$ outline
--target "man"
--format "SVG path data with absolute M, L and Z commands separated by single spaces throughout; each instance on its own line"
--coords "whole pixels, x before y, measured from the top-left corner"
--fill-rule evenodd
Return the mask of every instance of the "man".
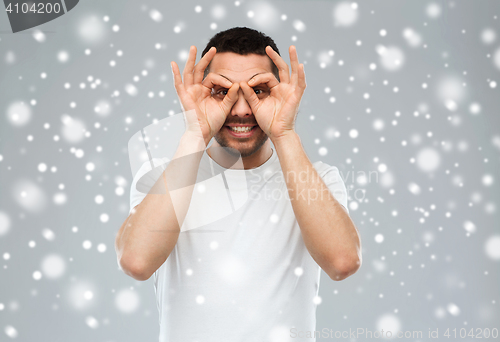
M 360 240 L 355 226 L 348 215 L 346 190 L 336 167 L 319 162 L 311 164 L 294 129 L 294 125 L 302 95 L 306 87 L 304 65 L 299 63 L 295 47 L 289 46 L 291 73 L 274 42 L 270 37 L 249 28 L 237 27 L 217 33 L 208 43 L 199 62 L 195 66 L 196 48 L 192 45 L 182 78 L 177 63 L 171 62 L 175 87 L 185 114 L 186 130 L 170 163 L 150 180 L 152 187 L 148 194 L 137 191 L 138 181 L 152 169 L 146 162 L 134 178 L 131 191 L 131 213 L 117 234 L 116 247 L 119 263 L 125 273 L 138 280 L 147 280 L 154 272 L 157 301 L 160 317 L 160 342 L 227 341 L 285 341 L 298 335 L 292 332 L 315 330 L 315 315 L 321 268 L 335 281 L 342 280 L 356 272 L 361 264 Z M 228 205 L 227 192 L 235 188 L 236 197 L 247 194 L 246 201 L 237 201 L 237 208 Z M 199 188 L 200 174 L 211 172 L 212 178 L 205 177 L 207 186 Z M 201 161 L 204 157 L 210 162 L 210 172 Z M 215 141 L 204 151 L 213 137 Z

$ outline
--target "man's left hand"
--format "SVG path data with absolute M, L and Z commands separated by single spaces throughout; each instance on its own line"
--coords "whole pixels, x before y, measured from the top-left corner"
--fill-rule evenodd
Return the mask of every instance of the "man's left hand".
M 289 49 L 291 67 L 292 71 L 291 76 L 288 66 L 281 56 L 269 46 L 266 47 L 266 52 L 278 68 L 280 81 L 270 72 L 257 75 L 247 82 L 240 82 L 240 86 L 244 94 L 245 98 L 249 104 L 260 128 L 274 141 L 294 132 L 295 122 L 302 96 L 306 87 L 304 68 L 303 63 L 299 64 L 295 46 L 291 45 Z M 259 94 L 255 93 L 259 90 Z

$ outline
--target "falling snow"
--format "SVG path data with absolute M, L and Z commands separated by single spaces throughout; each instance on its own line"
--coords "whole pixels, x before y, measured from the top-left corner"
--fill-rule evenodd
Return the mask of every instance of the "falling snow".
M 318 307 L 317 327 L 368 326 L 378 330 L 422 330 L 425 334 L 429 327 L 447 328 L 493 327 L 500 317 L 497 287 L 500 256 L 499 211 L 500 89 L 500 8 L 495 0 L 481 6 L 471 1 L 383 3 L 344 1 L 315 3 L 295 2 L 256 1 L 223 1 L 212 4 L 189 1 L 172 4 L 124 2 L 119 11 L 94 3 L 77 5 L 70 20 L 59 19 L 21 35 L 0 34 L 2 80 L 0 106 L 3 110 L 0 139 L 0 232 L 1 278 L 15 281 L 0 282 L 1 340 L 74 340 L 72 329 L 52 329 L 49 337 L 40 335 L 50 321 L 84 330 L 88 340 L 107 340 L 110 326 L 114 333 L 124 328 L 119 323 L 127 316 L 149 335 L 144 340 L 156 339 L 157 320 L 147 316 L 154 310 L 152 279 L 141 283 L 125 275 L 116 262 L 114 239 L 129 210 L 129 194 L 132 178 L 127 140 L 142 128 L 181 111 L 173 85 L 169 62 L 174 59 L 181 68 L 187 60 L 189 45 L 197 45 L 199 59 L 206 39 L 237 22 L 260 30 L 274 38 L 285 61 L 289 64 L 288 45 L 295 44 L 307 76 L 307 86 L 297 118 L 297 130 L 311 161 L 321 160 L 338 168 L 347 188 L 349 213 L 361 234 L 363 265 L 348 281 L 332 282 L 323 272 L 319 293 L 304 299 Z M 252 275 L 239 255 L 220 255 L 222 242 L 215 236 L 205 247 L 214 254 L 213 274 L 230 286 L 243 286 Z M 297 287 L 309 274 L 306 264 L 301 261 L 275 273 L 292 275 Z M 201 287 L 185 304 L 211 310 L 215 304 Z M 287 327 L 277 324 L 268 334 L 271 342 L 286 341 Z M 266 221 L 279 230 L 283 212 L 256 219 L 256 225 Z M 194 279 L 193 265 L 182 265 L 182 277 Z M 132 327 L 114 340 L 126 340 Z M 201 183 L 196 188 L 200 194 L 208 191 Z M 44 319 L 31 321 L 31 313 Z

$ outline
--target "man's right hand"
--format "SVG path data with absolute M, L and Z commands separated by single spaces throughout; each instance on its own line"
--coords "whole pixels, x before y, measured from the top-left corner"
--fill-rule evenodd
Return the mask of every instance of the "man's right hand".
M 186 132 L 191 133 L 203 138 L 206 146 L 211 139 L 222 127 L 232 107 L 238 98 L 238 94 L 239 84 L 231 82 L 225 78 L 217 74 L 211 73 L 203 80 L 203 76 L 206 68 L 216 53 L 216 48 L 212 47 L 201 59 L 197 65 L 195 65 L 196 57 L 196 46 L 191 46 L 188 58 L 183 72 L 184 82 L 183 82 L 177 63 L 172 60 L 171 65 L 174 77 L 174 85 L 184 113 L 186 122 Z M 212 90 L 216 85 L 229 90 L 225 96 L 217 96 L 215 99 L 212 95 Z

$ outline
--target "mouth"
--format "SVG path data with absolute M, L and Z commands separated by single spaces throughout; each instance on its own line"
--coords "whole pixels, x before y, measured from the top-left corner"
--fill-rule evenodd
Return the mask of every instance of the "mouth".
M 259 127 L 258 125 L 225 125 L 224 127 L 233 137 L 242 138 L 247 138 L 252 136 Z

